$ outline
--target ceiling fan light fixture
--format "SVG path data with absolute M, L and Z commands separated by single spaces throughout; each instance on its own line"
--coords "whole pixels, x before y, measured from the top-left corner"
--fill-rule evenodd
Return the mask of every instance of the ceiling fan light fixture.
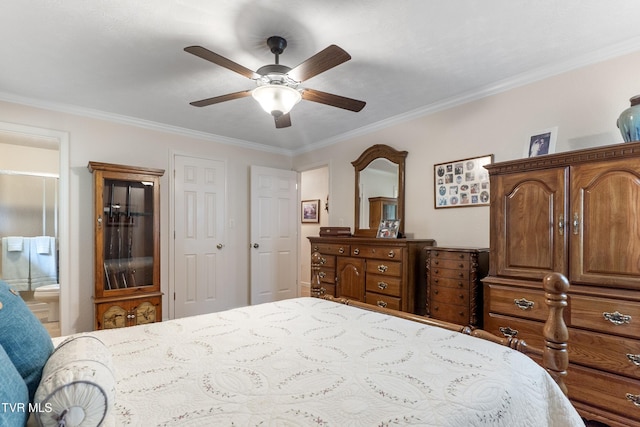
M 264 111 L 276 117 L 289 113 L 294 106 L 301 100 L 301 95 L 299 91 L 289 86 L 269 84 L 256 87 L 252 92 L 252 96 L 259 102 Z

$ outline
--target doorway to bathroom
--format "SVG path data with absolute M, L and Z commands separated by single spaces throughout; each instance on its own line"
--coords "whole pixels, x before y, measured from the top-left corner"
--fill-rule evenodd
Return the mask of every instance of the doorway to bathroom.
M 0 130 L 0 224 L 1 251 L 0 262 L 0 277 L 14 289 L 18 290 L 23 299 L 34 313 L 43 323 L 52 336 L 60 336 L 59 301 L 59 258 L 60 155 L 58 143 L 50 138 L 39 138 L 35 136 L 28 136 Z

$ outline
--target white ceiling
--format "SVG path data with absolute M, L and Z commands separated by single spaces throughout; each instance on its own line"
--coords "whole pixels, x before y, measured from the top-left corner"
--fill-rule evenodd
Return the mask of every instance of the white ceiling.
M 333 142 L 410 118 L 618 55 L 640 49 L 639 0 L 395 0 L 91 0 L 3 0 L 0 15 L 0 99 L 64 111 L 189 133 L 225 142 L 255 146 L 276 152 L 295 153 Z M 285 37 L 289 43 L 279 63 L 293 67 L 331 44 L 341 46 L 353 59 L 304 82 L 303 86 L 368 102 L 359 114 L 303 100 L 292 110 L 292 127 L 276 130 L 273 121 L 251 97 L 200 108 L 188 104 L 192 101 L 256 87 L 254 81 L 183 51 L 186 46 L 201 45 L 253 70 L 274 60 L 264 41 L 273 34 Z

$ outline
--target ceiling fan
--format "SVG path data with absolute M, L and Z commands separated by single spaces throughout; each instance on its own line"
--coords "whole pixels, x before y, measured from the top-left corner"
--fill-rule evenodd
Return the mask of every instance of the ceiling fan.
M 363 109 L 366 103 L 361 101 L 312 89 L 299 87 L 300 83 L 351 59 L 348 53 L 336 45 L 331 45 L 293 68 L 279 64 L 279 56 L 285 50 L 287 43 L 283 37 L 277 36 L 268 37 L 267 45 L 275 56 L 275 64 L 266 65 L 259 68 L 255 72 L 201 46 L 186 46 L 185 51 L 256 81 L 257 87 L 252 90 L 236 92 L 192 102 L 190 104 L 197 107 L 202 107 L 252 95 L 260 104 L 266 112 L 274 116 L 276 128 L 283 128 L 291 126 L 290 110 L 302 99 L 352 111 L 357 112 Z

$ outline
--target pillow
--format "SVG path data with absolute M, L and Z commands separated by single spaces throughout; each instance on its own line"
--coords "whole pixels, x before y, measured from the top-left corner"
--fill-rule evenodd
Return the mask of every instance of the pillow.
M 26 384 L 20 374 L 16 369 L 2 346 L 0 344 L 0 404 L 0 427 L 24 426 L 27 422 L 29 407 L 29 396 Z
M 29 392 L 29 400 L 33 401 L 35 391 L 40 381 L 42 369 L 53 350 L 53 346 L 51 338 L 44 326 L 31 311 L 16 291 L 10 288 L 6 282 L 0 280 L 0 343 L 27 385 Z
M 79 334 L 70 337 L 61 343 L 50 357 L 43 370 L 41 382 L 35 394 L 34 405 L 45 410 L 33 413 L 41 427 L 57 427 L 62 421 L 66 427 L 97 426 L 102 423 L 113 406 L 115 397 L 115 377 L 112 366 L 111 354 L 107 347 L 95 335 Z

